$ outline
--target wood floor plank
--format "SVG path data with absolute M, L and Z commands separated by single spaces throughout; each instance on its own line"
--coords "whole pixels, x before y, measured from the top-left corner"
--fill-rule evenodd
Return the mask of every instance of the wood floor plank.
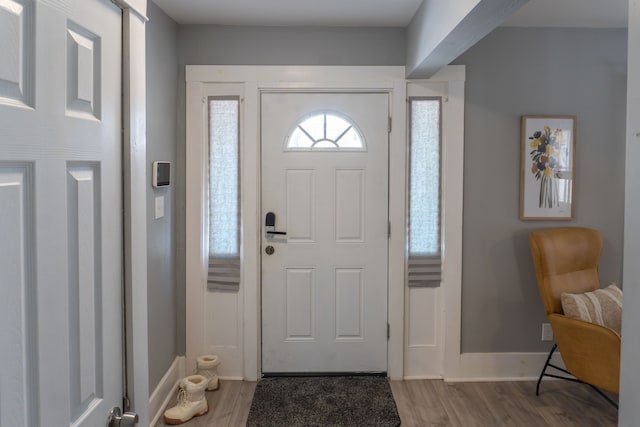
M 390 381 L 390 387 L 396 403 L 397 409 L 402 421 L 403 425 L 419 425 L 420 420 L 414 410 L 416 406 L 410 393 L 407 388 L 407 381 Z M 404 418 L 401 414 L 404 414 Z
M 407 388 L 414 391 L 414 403 L 417 407 L 423 409 L 417 413 L 421 414 L 421 419 L 429 420 L 429 425 L 436 426 L 451 426 L 452 424 L 451 420 L 442 402 L 438 397 L 438 393 L 436 387 L 435 388 L 436 383 L 432 381 L 428 381 L 423 384 L 412 381 L 407 381 Z
M 449 418 L 443 406 L 435 394 L 433 388 L 429 387 L 429 383 L 421 383 L 417 381 L 391 381 L 390 383 L 396 404 L 403 426 L 452 426 Z
M 442 380 L 414 380 L 410 381 L 389 381 L 403 426 L 492 427 L 613 427 L 617 425 L 617 410 L 587 386 L 563 381 L 546 381 L 542 384 L 540 396 L 535 396 L 535 382 L 498 382 L 445 384 Z M 205 393 L 211 410 L 205 415 L 193 419 L 184 425 L 188 427 L 240 427 L 246 424 L 257 382 L 221 381 L 220 390 Z M 165 423 L 161 420 L 156 427 L 165 427 Z M 173 406 L 176 401 L 172 401 L 169 406 Z
M 220 426 L 228 426 L 236 403 L 239 397 L 243 382 L 239 381 L 220 381 L 220 388 L 225 387 L 225 393 L 218 393 L 220 399 L 211 406 L 210 410 L 211 416 L 209 425 Z
M 498 425 L 494 417 L 486 409 L 475 389 L 472 387 L 472 383 L 467 383 L 445 384 L 441 382 L 440 389 L 445 392 L 440 393 L 440 398 L 451 420 L 453 426 L 475 427 L 496 426 Z M 435 382 L 432 384 L 439 384 Z
M 257 382 L 242 382 L 242 386 L 238 398 L 235 403 L 233 412 L 228 424 L 230 427 L 237 426 L 245 426 L 247 422 L 248 417 Z
M 552 418 L 562 425 L 579 426 L 595 425 L 600 426 L 617 426 L 617 410 L 588 386 L 581 384 L 559 381 L 546 381 L 541 384 L 540 395 L 533 401 L 541 406 L 540 411 L 544 415 L 545 419 Z
M 534 406 L 530 403 L 528 398 L 522 394 L 518 388 L 512 387 L 511 383 L 497 382 L 490 383 L 472 383 L 468 386 L 474 388 L 476 394 L 484 404 L 486 410 L 490 412 L 496 421 L 496 425 L 509 426 L 519 426 L 528 424 L 537 425 L 544 425 L 544 418 L 537 412 Z

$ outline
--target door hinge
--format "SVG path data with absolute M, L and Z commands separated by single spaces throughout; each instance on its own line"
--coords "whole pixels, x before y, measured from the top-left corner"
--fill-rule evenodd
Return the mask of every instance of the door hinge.
M 390 325 L 391 324 L 387 323 L 387 338 L 389 341 L 390 337 Z
M 391 223 L 392 222 L 388 221 L 388 238 L 392 237 L 391 236 Z
M 388 132 L 391 133 L 392 129 L 392 119 L 390 116 L 388 119 Z

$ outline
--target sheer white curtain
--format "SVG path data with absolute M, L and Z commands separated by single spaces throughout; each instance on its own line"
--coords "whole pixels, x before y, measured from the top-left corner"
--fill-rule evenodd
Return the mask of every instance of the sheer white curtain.
M 410 166 L 408 254 L 408 286 L 438 286 L 441 280 L 441 263 L 440 203 L 441 127 L 441 100 L 437 98 L 410 98 Z
M 239 99 L 219 98 L 209 98 L 209 185 L 208 198 L 209 218 L 208 237 L 209 251 L 208 290 L 238 290 L 240 281 L 240 196 L 239 173 Z

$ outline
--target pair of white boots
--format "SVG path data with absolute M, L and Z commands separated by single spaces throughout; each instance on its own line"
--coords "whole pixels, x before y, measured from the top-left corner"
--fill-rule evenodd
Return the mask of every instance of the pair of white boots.
M 219 379 L 217 373 L 217 367 L 220 363 L 219 357 L 215 355 L 205 355 L 198 357 L 197 362 L 196 374 L 185 377 L 180 381 L 177 399 L 177 404 L 173 407 L 165 411 L 164 416 L 165 423 L 174 425 L 185 423 L 194 417 L 203 415 L 207 413 L 209 409 L 205 394 L 205 390 L 217 390 L 219 387 Z

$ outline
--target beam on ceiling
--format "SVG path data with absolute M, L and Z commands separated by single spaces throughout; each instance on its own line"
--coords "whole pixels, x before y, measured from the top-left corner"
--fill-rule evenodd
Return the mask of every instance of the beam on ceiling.
M 500 25 L 529 0 L 424 0 L 408 27 L 407 57 L 406 68 L 408 78 L 429 78 L 444 66 L 448 64 L 481 39 Z

